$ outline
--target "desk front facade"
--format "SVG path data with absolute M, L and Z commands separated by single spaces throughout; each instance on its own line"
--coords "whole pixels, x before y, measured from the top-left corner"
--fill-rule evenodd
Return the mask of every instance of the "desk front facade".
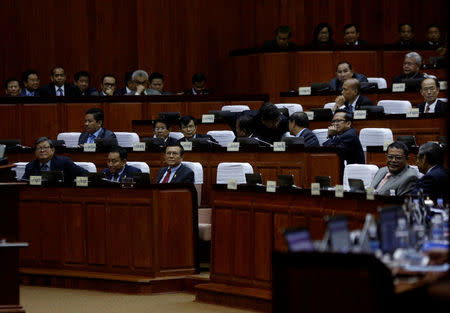
M 185 152 L 183 159 L 185 161 L 198 162 L 202 163 L 204 182 L 202 188 L 202 204 L 210 206 L 213 199 L 211 195 L 212 185 L 216 183 L 217 171 L 218 164 L 222 162 L 249 162 L 253 167 L 255 173 L 261 173 L 264 181 L 271 180 L 277 180 L 277 175 L 284 174 L 290 174 L 294 175 L 296 185 L 307 189 L 310 185 L 314 181 L 316 176 L 331 176 L 332 182 L 337 184 L 342 181 L 343 164 L 338 149 L 322 147 L 317 148 L 302 148 L 298 150 L 282 152 L 275 152 L 264 149 L 252 152 L 225 152 L 224 150 L 211 152 Z M 150 166 L 151 181 L 155 182 L 157 174 L 160 168 L 164 166 L 164 154 L 160 152 L 130 152 L 128 156 L 128 161 L 144 161 Z M 80 151 L 65 154 L 74 161 L 86 161 L 95 163 L 98 171 L 106 167 L 107 153 L 85 153 Z M 34 158 L 34 154 L 30 151 L 26 153 L 9 154 L 8 156 L 11 162 L 26 161 L 30 161 Z
M 49 272 L 55 274 L 69 272 L 73 275 L 82 277 L 89 273 L 96 273 L 97 277 L 108 279 L 120 274 L 129 277 L 144 277 L 151 278 L 195 273 L 198 269 L 196 253 L 196 243 L 198 235 L 197 211 L 194 187 L 184 185 L 175 186 L 155 186 L 139 189 L 103 188 L 46 187 L 25 186 L 20 192 L 19 219 L 19 239 L 29 242 L 29 248 L 21 250 L 20 261 L 22 273 Z

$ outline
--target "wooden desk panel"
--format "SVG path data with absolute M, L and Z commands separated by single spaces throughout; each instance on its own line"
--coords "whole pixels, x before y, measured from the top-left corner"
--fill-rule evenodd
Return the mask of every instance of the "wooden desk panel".
M 309 52 L 298 52 L 295 60 L 296 62 L 294 67 L 297 75 L 295 81 L 297 85 L 293 86 L 289 86 L 290 89 L 298 89 L 294 87 L 296 86 L 308 86 L 312 83 L 323 82 L 323 77 L 329 77 L 331 73 L 335 72 L 336 65 L 335 64 L 334 56 L 332 51 L 313 51 Z
M 20 194 L 20 230 L 19 239 L 30 242 L 30 248 L 21 252 L 21 267 L 38 268 L 79 271 L 81 276 L 83 272 L 116 273 L 134 275 L 145 275 L 151 277 L 191 274 L 198 270 L 196 257 L 197 223 L 197 210 L 193 200 L 193 187 L 173 186 L 156 186 L 144 189 L 94 188 L 85 189 L 57 187 L 52 188 L 24 187 Z

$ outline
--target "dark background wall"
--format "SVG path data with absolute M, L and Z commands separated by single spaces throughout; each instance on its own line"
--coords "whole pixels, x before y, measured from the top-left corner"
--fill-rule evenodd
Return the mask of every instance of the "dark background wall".
M 11 76 L 20 76 L 21 72 L 29 67 L 37 69 L 41 75 L 41 85 L 49 82 L 49 69 L 56 64 L 65 66 L 70 82 L 77 70 L 89 70 L 93 76 L 93 85 L 97 88 L 102 74 L 111 73 L 118 75 L 120 86 L 125 71 L 142 68 L 150 72 L 159 71 L 165 74 L 167 89 L 175 92 L 190 87 L 190 78 L 195 71 L 205 72 L 209 79 L 209 87 L 232 94 L 228 54 L 230 50 L 260 46 L 264 40 L 272 39 L 274 29 L 281 24 L 289 24 L 293 30 L 293 41 L 300 45 L 309 44 L 312 39 L 312 32 L 315 25 L 323 21 L 330 22 L 335 32 L 334 40 L 338 44 L 342 43 L 342 29 L 344 24 L 352 22 L 360 24 L 361 38 L 375 45 L 394 43 L 397 39 L 397 27 L 400 22 L 407 21 L 415 24 L 417 41 L 424 41 L 426 25 L 433 22 L 440 24 L 443 34 L 446 29 L 447 7 L 446 0 L 381 0 L 377 1 L 341 0 L 245 0 L 167 0 L 163 1 L 153 0 L 75 0 L 71 1 L 47 0 L 2 0 L 0 14 L 0 58 L 3 62 L 0 68 L 0 82 Z

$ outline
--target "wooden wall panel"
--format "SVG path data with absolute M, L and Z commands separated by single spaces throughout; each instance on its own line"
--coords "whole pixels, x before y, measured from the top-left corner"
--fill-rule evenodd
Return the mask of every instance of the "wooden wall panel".
M 77 264 L 86 263 L 86 253 L 84 249 L 85 245 L 85 231 L 84 233 L 85 226 L 84 224 L 86 220 L 85 215 L 85 211 L 83 207 L 80 203 L 72 203 L 64 201 L 63 206 L 67 208 L 64 217 L 64 236 L 63 240 L 64 258 L 64 263 L 69 264 Z
M 47 104 L 24 104 L 22 117 L 23 117 L 22 129 L 23 133 L 21 140 L 22 144 L 28 145 L 32 145 L 36 139 L 42 136 L 50 136 L 51 139 L 56 139 L 56 135 L 52 138 L 52 134 L 58 134 L 60 127 L 59 125 L 60 121 L 58 111 L 58 103 L 51 103 Z
M 2 104 L 0 107 L 0 115 L 5 121 L 9 121 L 9 123 L 0 123 L 0 139 L 21 138 L 21 116 L 19 113 L 20 104 Z

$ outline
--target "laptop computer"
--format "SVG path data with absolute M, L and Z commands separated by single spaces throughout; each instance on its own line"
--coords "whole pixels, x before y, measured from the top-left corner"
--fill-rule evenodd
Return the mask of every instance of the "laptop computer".
M 365 188 L 363 180 L 360 179 L 348 178 L 348 182 L 350 187 L 350 192 L 365 192 Z

